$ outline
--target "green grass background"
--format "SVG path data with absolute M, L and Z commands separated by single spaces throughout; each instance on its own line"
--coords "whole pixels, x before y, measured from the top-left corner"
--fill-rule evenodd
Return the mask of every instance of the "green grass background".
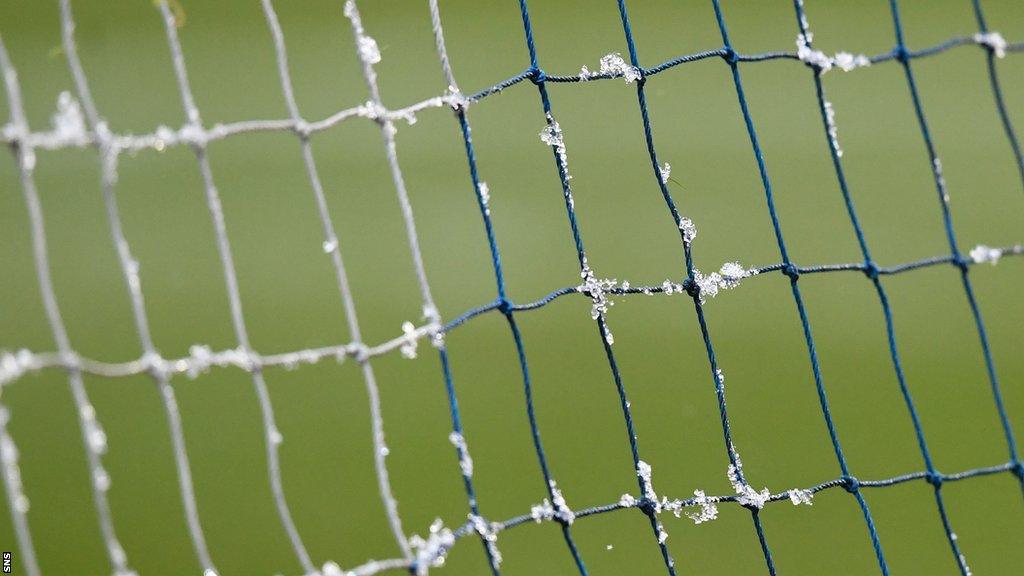
M 222 195 L 251 339 L 257 351 L 276 352 L 346 342 L 349 337 L 295 137 L 285 133 L 233 137 L 210 146 L 214 176 Z M 752 484 L 778 492 L 839 476 L 820 411 L 797 315 L 785 276 L 770 273 L 710 301 L 705 309 L 726 382 L 734 438 Z M 284 485 L 298 528 L 317 564 L 332 559 L 346 567 L 397 554 L 375 486 L 366 394 L 356 365 L 326 363 L 266 374 L 281 430 Z M 648 93 L 658 153 L 674 167 L 672 193 L 700 230 L 693 247 L 697 267 L 711 271 L 728 259 L 761 266 L 780 260 L 727 65 L 714 59 L 675 68 L 649 80 Z M 634 89 L 620 80 L 548 87 L 568 147 L 577 211 L 591 264 L 600 276 L 656 284 L 683 276 L 678 237 L 649 168 Z M 685 297 L 620 297 L 608 316 L 644 459 L 653 465 L 655 490 L 669 496 L 730 493 L 717 404 L 692 305 Z M 167 357 L 184 355 L 193 343 L 234 347 L 226 295 L 197 167 L 191 152 L 181 148 L 122 157 L 117 191 L 130 244 L 139 262 L 156 346 Z M 532 370 L 539 423 L 554 475 L 574 508 L 607 503 L 636 488 L 622 416 L 586 298 L 571 296 L 519 317 Z M 195 381 L 175 378 L 202 520 L 216 564 L 223 575 L 300 573 L 270 500 L 256 398 L 245 372 L 216 368 Z M 948 253 L 928 160 L 897 63 L 824 77 L 836 114 L 850 186 L 875 258 L 883 266 Z M 935 267 L 886 278 L 907 375 L 937 466 L 947 473 L 1008 460 L 967 304 L 954 267 Z M 470 117 L 482 178 L 488 182 L 510 297 L 521 303 L 579 282 L 578 270 L 551 152 L 537 138 L 544 121 L 536 91 L 527 81 L 471 108 Z M 924 469 L 887 352 L 881 309 L 870 283 L 855 272 L 801 278 L 836 425 L 854 475 L 871 480 Z M 377 126 L 359 118 L 315 136 L 313 143 L 368 343 L 382 342 L 420 315 L 420 300 Z M 960 248 L 1023 241 L 1024 192 L 994 106 L 981 49 L 964 47 L 913 63 L 949 185 Z M 74 347 L 90 358 L 124 362 L 141 354 L 102 202 L 96 152 L 85 149 L 40 153 L 37 169 L 57 293 Z M 808 69 L 791 60 L 741 66 L 793 260 L 802 265 L 859 261 L 859 251 L 833 174 Z M 45 574 L 107 574 L 73 405 L 62 371 L 47 369 L 3 389 L 31 508 L 29 521 Z M 110 499 L 116 526 L 132 566 L 145 575 L 199 573 L 185 529 L 163 409 L 150 379 L 85 380 L 109 439 Z M 471 321 L 447 336 L 482 512 L 497 520 L 527 512 L 546 495 L 532 448 L 512 341 L 501 317 L 494 313 Z M 445 319 L 495 297 L 490 261 L 456 122 L 445 110 L 429 110 L 396 136 L 432 288 Z M 467 513 L 437 355 L 423 347 L 413 362 L 394 354 L 374 360 L 382 393 L 392 480 L 407 531 L 424 533 L 435 516 L 459 525 Z M 80 51 L 99 109 L 117 132 L 143 133 L 184 122 L 160 18 L 149 0 L 74 3 Z M 286 117 L 271 41 L 258 1 L 183 2 L 188 19 L 179 32 L 204 123 Z M 875 574 L 878 570 L 860 512 L 850 494 L 836 488 L 817 495 L 813 507 L 769 506 L 761 516 L 780 574 Z M 316 120 L 368 98 L 339 0 L 277 2 L 304 117 Z M 960 544 L 976 574 L 1009 574 L 1024 564 L 1024 510 L 1016 479 L 1005 474 L 946 485 L 943 491 Z M 27 215 L 14 161 L 0 163 L 0 349 L 53 350 L 32 266 Z M 441 1 L 455 75 L 468 93 L 518 73 L 529 65 L 516 1 Z M 400 107 L 444 92 L 424 1 L 363 2 L 364 25 L 381 46 L 380 85 L 386 104 Z M 0 31 L 18 69 L 33 128 L 45 129 L 60 91 L 74 89 L 60 47 L 56 2 L 9 0 L 0 4 Z M 956 574 L 928 483 L 865 491 L 893 574 Z M 540 64 L 549 74 L 570 73 L 626 46 L 614 2 L 532 2 Z M 971 269 L 1013 423 L 1024 435 L 1023 260 Z M 664 517 L 680 574 L 760 574 L 764 563 L 747 511 L 723 504 L 719 520 L 704 525 Z M 646 0 L 629 3 L 641 61 L 646 65 L 721 45 L 710 2 Z M 622 511 L 579 521 L 572 530 L 592 574 L 658 574 L 665 570 L 644 516 Z M 886 2 L 808 1 L 808 15 L 820 50 L 882 53 L 895 44 Z M 724 2 L 733 40 L 742 53 L 793 49 L 797 30 L 791 2 Z M 557 526 L 529 524 L 500 535 L 505 574 L 574 574 Z M 917 49 L 976 31 L 968 0 L 904 2 L 908 44 Z M 1024 55 L 998 61 L 1011 117 L 1024 130 Z M 1024 39 L 1024 5 L 1010 0 L 984 1 L 991 26 L 1012 41 Z M 487 573 L 480 545 L 466 540 L 453 549 L 444 574 Z M 0 506 L 0 548 L 15 548 L 5 500 Z

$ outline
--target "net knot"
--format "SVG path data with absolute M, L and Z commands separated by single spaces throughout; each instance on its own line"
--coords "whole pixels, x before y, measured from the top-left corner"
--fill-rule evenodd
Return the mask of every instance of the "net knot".
M 731 64 L 735 64 L 739 62 L 739 56 L 735 50 L 730 46 L 726 47 L 722 50 L 721 56 L 727 63 Z
M 1024 462 L 1016 461 L 1011 469 L 1011 473 L 1016 476 L 1019 480 L 1024 481 Z
M 910 53 L 905 46 L 901 44 L 902 45 L 897 46 L 893 51 L 894 58 L 898 61 L 904 64 L 908 63 L 910 59 Z
M 636 507 L 647 516 L 654 516 L 659 510 L 659 505 L 656 500 L 645 496 L 637 501 Z
M 371 358 L 370 348 L 361 342 L 354 342 L 348 346 L 350 355 L 355 359 L 357 363 L 362 364 Z
M 849 493 L 854 494 L 859 491 L 860 483 L 858 479 L 854 476 L 846 475 L 841 478 L 843 485 L 844 489 Z
M 169 371 L 169 368 L 166 361 L 162 358 L 160 354 L 154 350 L 143 354 L 142 361 L 148 373 L 155 378 L 159 378 L 166 377 Z
M 958 254 L 953 258 L 953 264 L 963 272 L 966 273 L 968 270 L 972 260 L 968 258 L 964 258 L 963 256 Z
M 694 298 L 699 298 L 700 294 L 700 288 L 699 284 L 689 277 L 683 279 L 682 284 L 683 290 L 689 295 Z
M 880 274 L 879 269 L 874 262 L 869 261 L 864 264 L 863 270 L 864 274 L 871 280 L 877 280 Z
M 926 473 L 925 478 L 926 482 L 930 484 L 936 488 L 940 488 L 944 482 L 944 478 L 942 474 L 934 470 L 932 470 Z
M 497 302 L 497 310 L 506 315 L 510 313 L 513 309 L 513 305 L 506 297 L 500 297 Z
M 547 76 L 543 69 L 538 68 L 534 67 L 529 70 L 528 76 L 533 83 L 537 85 L 544 83 L 547 79 Z
M 311 134 L 311 128 L 308 122 L 303 119 L 299 119 L 295 121 L 293 129 L 300 139 L 304 140 L 308 139 Z
M 800 272 L 796 265 L 792 263 L 787 263 L 782 266 L 781 271 L 785 275 L 795 282 L 800 276 Z

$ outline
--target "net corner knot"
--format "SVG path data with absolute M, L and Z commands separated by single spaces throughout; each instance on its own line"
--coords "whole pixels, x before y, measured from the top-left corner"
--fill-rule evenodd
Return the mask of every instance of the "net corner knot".
M 850 475 L 846 475 L 841 478 L 842 482 L 842 485 L 846 491 L 852 494 L 856 494 L 859 490 L 860 485 L 860 481 L 855 477 Z
M 739 56 L 737 52 L 730 46 L 726 46 L 721 50 L 721 55 L 722 59 L 731 65 L 734 65 L 739 62 Z
M 1022 482 L 1024 482 L 1024 462 L 1018 460 L 1013 463 L 1013 465 L 1011 469 L 1011 473 L 1015 476 Z

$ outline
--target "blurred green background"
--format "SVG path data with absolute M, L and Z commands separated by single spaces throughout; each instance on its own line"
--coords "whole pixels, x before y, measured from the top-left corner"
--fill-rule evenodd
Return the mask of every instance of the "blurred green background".
M 349 341 L 296 137 L 279 133 L 237 137 L 211 144 L 209 155 L 223 201 L 253 346 L 267 354 Z M 751 484 L 777 492 L 838 477 L 787 278 L 770 273 L 710 300 L 705 310 L 726 383 L 734 439 Z M 291 371 L 268 370 L 267 379 L 281 430 L 284 485 L 299 530 L 317 565 L 331 558 L 345 567 L 397 555 L 376 490 L 366 393 L 356 364 L 328 362 Z M 659 156 L 673 166 L 675 200 L 700 229 L 693 249 L 697 267 L 712 271 L 728 260 L 763 266 L 780 260 L 727 65 L 713 59 L 675 68 L 649 80 L 648 95 Z M 599 276 L 650 284 L 683 277 L 678 237 L 650 171 L 633 86 L 618 80 L 548 87 L 569 151 L 577 211 L 591 264 Z M 607 318 L 637 425 L 642 458 L 651 463 L 659 495 L 730 494 L 718 410 L 696 319 L 687 297 L 619 297 Z M 138 260 L 156 345 L 167 358 L 187 354 L 190 344 L 235 347 L 223 281 L 195 159 L 188 149 L 122 156 L 117 191 L 130 244 Z M 534 381 L 539 424 L 554 476 L 574 509 L 613 501 L 637 488 L 616 393 L 585 298 L 572 296 L 519 316 Z M 836 114 L 850 186 L 875 258 L 884 266 L 948 253 L 933 182 L 900 67 L 890 63 L 824 77 Z M 299 574 L 269 495 L 257 402 L 248 376 L 238 369 L 216 369 L 194 381 L 175 378 L 202 521 L 221 574 Z M 1008 460 L 977 340 L 956 269 L 944 265 L 886 278 L 905 368 L 938 468 L 949 473 Z M 469 112 L 480 170 L 491 191 L 491 207 L 511 298 L 522 303 L 579 281 L 578 271 L 551 152 L 537 137 L 545 123 L 535 89 L 527 82 L 488 98 Z M 855 272 L 801 278 L 836 424 L 853 473 L 865 480 L 924 469 L 887 352 L 881 309 L 870 282 Z M 383 342 L 420 315 L 420 300 L 377 125 L 358 118 L 315 136 L 313 142 L 367 342 Z M 964 47 L 913 63 L 948 182 L 961 249 L 1023 241 L 1024 192 L 993 103 L 982 49 Z M 39 151 L 38 175 L 56 290 L 74 347 L 89 358 L 124 362 L 141 354 L 103 205 L 95 150 Z M 792 60 L 741 65 L 792 259 L 802 265 L 859 261 L 859 252 L 830 164 L 809 70 Z M 143 376 L 114 380 L 87 377 L 87 388 L 109 438 L 110 501 L 130 564 L 143 575 L 199 573 L 185 527 L 162 405 L 152 381 Z M 88 475 L 66 377 L 57 369 L 26 376 L 3 390 L 31 508 L 29 518 L 44 574 L 109 574 L 91 503 Z M 531 443 L 513 343 L 501 317 L 493 312 L 456 329 L 447 339 L 482 511 L 495 520 L 525 513 L 546 495 Z M 445 319 L 495 298 L 491 265 L 456 122 L 446 110 L 428 110 L 396 136 L 431 285 Z M 381 389 L 392 480 L 407 531 L 423 533 L 435 517 L 460 525 L 467 513 L 437 355 L 423 346 L 416 361 L 393 354 L 374 360 Z M 117 132 L 145 133 L 184 122 L 159 15 L 149 0 L 74 3 L 80 53 L 101 113 Z M 258 1 L 182 2 L 187 18 L 179 33 L 204 123 L 287 117 L 268 30 Z M 776 503 L 761 513 L 780 574 L 874 574 L 878 569 L 856 502 L 840 488 L 818 494 L 812 508 Z M 368 99 L 339 0 L 278 2 L 301 111 L 317 120 Z M 1024 510 L 1015 478 L 1004 473 L 945 486 L 952 524 L 975 575 L 1013 573 L 1024 563 Z M 13 160 L 0 162 L 0 349 L 53 350 L 32 266 L 26 208 Z M 475 92 L 529 66 L 516 1 L 442 0 L 441 7 L 454 70 L 463 90 Z M 380 85 L 389 107 L 404 106 L 444 92 L 425 1 L 362 2 L 364 25 L 381 46 Z M 56 2 L 8 0 L 0 4 L 0 32 L 18 69 L 33 129 L 46 129 L 60 91 L 74 90 L 61 49 Z M 893 574 L 956 574 L 928 483 L 865 491 Z M 626 47 L 614 2 L 532 2 L 539 61 L 548 74 L 570 74 Z M 971 269 L 1013 424 L 1024 435 L 1023 262 L 1014 259 Z M 763 574 L 760 550 L 746 510 L 723 504 L 719 520 L 702 525 L 664 517 L 680 574 Z M 646 65 L 721 45 L 710 2 L 646 0 L 629 3 L 641 61 Z M 623 511 L 582 520 L 571 528 L 592 574 L 658 574 L 665 570 L 644 516 Z M 807 11 L 819 50 L 878 54 L 895 44 L 887 4 L 876 2 L 808 1 Z M 797 30 L 790 1 L 723 3 L 733 41 L 742 53 L 793 49 Z M 556 524 L 528 524 L 498 538 L 508 574 L 575 574 Z M 918 49 L 977 31 L 968 0 L 904 2 L 907 42 Z M 1011 117 L 1024 130 L 1024 55 L 998 61 Z M 990 25 L 1012 41 L 1024 40 L 1024 4 L 984 1 Z M 467 540 L 451 551 L 445 574 L 487 574 L 480 546 Z M 15 548 L 6 501 L 0 504 L 0 548 Z

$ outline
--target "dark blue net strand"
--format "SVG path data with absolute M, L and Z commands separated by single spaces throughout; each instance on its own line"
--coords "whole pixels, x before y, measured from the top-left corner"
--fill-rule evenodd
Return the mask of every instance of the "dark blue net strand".
M 546 491 L 551 502 L 555 502 L 554 483 L 542 442 L 534 408 L 532 383 L 524 343 L 514 316 L 515 309 L 507 299 L 502 262 L 487 199 L 484 197 L 471 135 L 471 129 L 465 107 L 457 107 L 456 113 L 463 141 L 473 189 L 484 225 L 491 257 L 498 295 L 498 299 L 489 306 L 479 308 L 480 313 L 497 308 L 504 316 L 514 342 L 523 382 L 527 414 L 533 443 L 542 473 Z M 581 574 L 587 574 L 582 558 L 570 532 L 568 523 L 562 519 L 561 526 L 564 539 L 576 566 Z M 551 296 L 538 305 L 542 306 L 557 296 Z M 491 559 L 491 549 L 487 546 L 488 559 Z
M 840 477 L 813 485 L 808 490 L 815 494 L 837 488 L 847 489 L 854 482 L 858 488 L 871 490 L 896 486 L 917 481 L 933 481 L 927 471 L 919 471 L 877 480 L 860 480 L 849 477 Z M 952 474 L 940 474 L 939 479 L 944 483 L 948 483 L 1007 473 L 1016 474 L 1016 465 L 1008 462 L 999 465 L 976 468 Z M 574 511 L 575 518 L 579 520 L 633 507 L 618 502 L 590 507 Z M 528 513 L 493 523 L 495 531 L 502 532 L 519 526 L 531 524 L 536 520 Z M 468 522 L 453 531 L 457 540 L 473 534 L 474 530 Z M 765 503 L 790 502 L 789 492 L 772 493 Z M 739 497 L 733 494 L 710 497 L 718 503 L 738 503 Z M 681 500 L 682 506 L 693 506 L 698 504 L 696 498 Z
M 443 344 L 439 350 L 439 354 L 454 434 L 463 440 L 454 443 L 462 472 L 462 477 L 465 491 L 469 500 L 470 511 L 474 517 L 481 517 L 477 496 L 472 477 L 472 472 L 461 465 L 469 457 L 465 440 L 457 397 L 454 386 L 449 359 L 446 348 Z M 485 539 L 483 534 L 478 534 L 492 573 L 496 576 L 500 574 L 498 559 L 494 555 L 492 547 Z M 414 565 L 410 567 L 410 573 L 415 573 L 418 568 Z
M 736 58 L 727 58 L 732 75 L 739 104 L 758 167 L 770 217 L 784 266 L 782 272 L 790 278 L 790 285 L 804 334 L 819 401 L 836 457 L 844 478 L 854 479 L 846 487 L 855 497 L 862 511 L 882 574 L 887 575 L 889 571 L 869 507 L 849 469 L 830 410 L 809 320 L 798 283 L 799 273 L 790 260 L 775 205 L 772 187 L 763 153 L 746 99 Z M 724 15 L 718 0 L 713 0 L 716 18 L 726 50 L 733 54 Z
M 825 137 L 840 190 L 864 260 L 864 272 L 873 284 L 882 308 L 891 360 L 902 396 L 907 407 L 921 455 L 929 478 L 935 479 L 939 478 L 931 456 L 917 409 L 906 381 L 897 345 L 893 316 L 886 291 L 881 282 L 877 266 L 871 256 L 867 241 L 851 195 L 843 167 L 837 142 L 832 136 L 833 126 L 829 114 L 820 68 L 812 67 L 814 86 Z M 939 480 L 932 482 L 936 504 L 942 526 L 960 572 L 965 576 L 969 575 L 969 569 L 961 552 L 950 522 L 941 490 L 943 483 Z M 807 21 L 802 0 L 794 0 L 797 24 L 809 47 L 811 43 L 806 26 Z
M 648 517 L 666 568 L 670 576 L 675 576 L 674 561 L 664 541 L 664 533 L 656 514 L 656 503 L 652 502 L 656 495 L 650 493 L 645 482 L 641 477 L 640 455 L 637 436 L 631 411 L 618 363 L 609 341 L 609 329 L 603 314 L 599 312 L 596 319 L 598 335 L 601 340 L 619 399 L 624 418 L 633 465 L 641 495 L 641 509 Z M 575 213 L 570 182 L 565 163 L 561 156 L 564 152 L 564 144 L 552 146 L 552 151 L 562 189 L 570 227 L 582 275 L 586 275 L 589 269 L 582 237 Z M 543 111 L 550 130 L 555 131 L 555 122 L 553 118 L 552 108 L 545 82 L 546 78 L 539 64 L 530 15 L 526 0 L 519 1 L 524 30 L 524 34 L 531 65 L 534 73 L 532 80 L 537 87 Z
M 755 54 L 743 54 L 732 49 L 716 48 L 676 57 L 649 68 L 641 68 L 642 77 L 647 78 L 681 65 L 711 58 L 734 59 L 738 62 L 745 63 L 785 60 L 801 62 L 796 52 L 774 51 Z M 936 45 L 917 50 L 906 50 L 902 54 L 896 49 L 867 58 L 873 65 L 896 61 L 901 58 L 913 60 L 941 54 L 957 47 L 976 46 L 980 43 L 973 36 L 961 36 L 946 40 Z M 472 103 L 479 102 L 490 96 L 500 94 L 506 89 L 535 77 L 537 67 L 532 66 L 515 75 L 486 88 L 471 94 L 466 98 Z M 586 83 L 594 81 L 617 79 L 623 77 L 619 71 L 612 73 L 592 73 L 585 78 L 578 75 L 545 75 L 544 81 L 554 83 Z M 1009 43 L 1006 48 L 1007 53 L 1024 52 L 1024 43 Z M 1000 110 L 1005 116 L 1001 119 L 1009 132 L 1013 131 L 1004 103 Z M 1015 151 L 1019 150 L 1019 142 L 1013 132 L 1010 138 Z M 1001 90 L 997 90 L 996 98 L 1001 100 L 1002 96 Z
M 1015 157 L 1023 186 L 1024 186 L 1024 156 L 1012 122 L 1006 106 L 995 62 L 996 57 L 995 50 L 987 45 L 987 70 L 997 110 L 1011 149 Z M 988 26 L 980 0 L 972 0 L 972 6 L 981 35 L 989 32 Z
M 948 194 L 939 159 L 915 79 L 910 60 L 906 58 L 900 58 L 917 121 L 928 158 L 932 165 L 932 174 L 940 204 L 944 226 L 952 257 L 959 269 L 964 292 L 968 302 L 976 328 L 996 409 L 1005 438 L 1010 459 L 1018 469 L 1017 475 L 1024 493 L 1024 474 L 1020 473 L 1021 463 L 1017 450 L 1015 436 L 1009 419 L 981 311 L 974 292 L 966 259 L 962 257 L 958 246 L 948 199 Z M 890 0 L 889 4 L 892 17 L 897 45 L 896 51 L 901 54 L 906 54 L 904 31 L 897 0 Z M 981 15 L 980 6 L 976 4 L 976 14 Z M 982 16 L 979 21 L 984 27 L 984 20 Z
M 645 141 L 650 160 L 653 175 L 668 209 L 683 248 L 684 266 L 689 286 L 694 286 L 695 281 L 690 242 L 686 241 L 682 217 L 667 185 L 667 179 L 662 176 L 660 163 L 655 146 L 652 125 L 645 92 L 646 78 L 642 75 L 636 82 L 637 98 Z M 709 363 L 710 375 L 714 386 L 720 414 L 727 456 L 740 482 L 746 483 L 743 468 L 739 465 L 733 443 L 726 404 L 724 385 L 703 311 L 699 293 L 695 290 L 692 296 Z M 631 64 L 635 69 L 642 70 L 625 0 L 618 0 L 619 12 Z M 750 510 L 753 523 L 769 573 L 775 575 L 775 566 L 759 515 L 759 509 L 751 505 Z

